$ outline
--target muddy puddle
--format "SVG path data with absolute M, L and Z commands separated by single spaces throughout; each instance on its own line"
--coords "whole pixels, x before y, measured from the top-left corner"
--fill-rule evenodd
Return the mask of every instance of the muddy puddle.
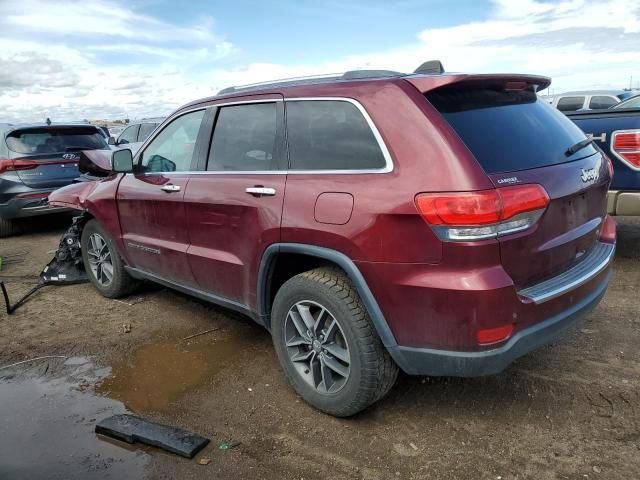
M 143 345 L 130 356 L 114 364 L 110 375 L 97 388 L 98 393 L 122 401 L 127 408 L 137 413 L 148 411 L 161 411 L 171 407 L 171 403 L 190 391 L 207 384 L 235 362 L 246 356 L 255 344 L 255 329 L 239 329 L 237 333 L 230 332 L 224 333 L 217 331 L 184 341 L 168 341 Z
M 123 403 L 93 393 L 89 386 L 109 374 L 109 369 L 96 369 L 87 359 L 75 357 L 67 359 L 48 359 L 0 371 L 0 478 L 16 480 L 99 479 L 110 478 L 127 480 L 143 477 L 145 466 L 150 458 L 149 454 L 140 449 L 126 449 L 112 442 L 103 440 L 94 433 L 95 422 L 116 413 L 126 412 Z
M 56 480 L 109 478 L 126 480 L 143 478 L 153 455 L 168 455 L 150 447 L 132 446 L 94 434 L 95 422 L 115 414 L 133 412 L 144 416 L 145 412 L 166 410 L 176 399 L 197 388 L 211 388 L 211 382 L 228 367 L 250 354 L 256 343 L 264 343 L 264 338 L 256 337 L 256 328 L 231 333 L 214 332 L 188 340 L 170 340 L 142 345 L 129 356 L 106 368 L 98 368 L 88 359 L 79 357 L 46 359 L 0 370 L 0 479 Z

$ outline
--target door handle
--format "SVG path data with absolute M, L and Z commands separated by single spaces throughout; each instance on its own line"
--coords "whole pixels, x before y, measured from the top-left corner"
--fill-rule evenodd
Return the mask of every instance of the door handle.
M 245 189 L 245 192 L 257 197 L 262 196 L 273 196 L 276 194 L 276 190 L 274 188 L 264 187 L 249 187 Z
M 179 192 L 181 189 L 182 188 L 178 185 L 169 184 L 161 187 L 161 190 L 171 193 L 172 192 Z

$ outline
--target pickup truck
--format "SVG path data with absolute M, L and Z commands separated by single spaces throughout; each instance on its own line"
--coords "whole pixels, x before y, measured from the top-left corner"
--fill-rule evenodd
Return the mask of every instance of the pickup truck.
M 613 178 L 608 195 L 608 214 L 613 215 L 629 215 L 640 216 L 640 107 L 629 109 L 618 109 L 565 113 L 571 120 L 608 155 L 612 162 L 614 171 Z

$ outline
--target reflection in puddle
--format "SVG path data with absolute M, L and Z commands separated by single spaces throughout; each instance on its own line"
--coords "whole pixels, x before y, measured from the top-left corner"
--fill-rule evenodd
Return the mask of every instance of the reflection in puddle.
M 125 413 L 122 403 L 96 395 L 87 387 L 108 373 L 108 369 L 97 370 L 85 359 L 76 357 L 66 360 L 42 362 L 36 366 L 3 370 L 0 380 L 0 478 L 37 480 L 42 479 L 101 479 L 106 478 L 131 479 L 143 477 L 149 455 L 141 450 L 131 451 L 109 442 L 102 441 L 94 432 L 95 422 L 112 414 Z
M 148 411 L 160 411 L 168 407 L 170 403 L 189 391 L 205 383 L 229 365 L 235 359 L 254 344 L 255 340 L 239 333 L 230 333 L 221 339 L 214 333 L 183 342 L 172 342 L 148 344 L 141 347 L 129 358 L 123 360 L 113 366 L 112 375 L 96 388 L 99 393 L 121 400 L 129 409 L 137 413 Z
M 95 435 L 94 430 L 96 422 L 114 414 L 126 413 L 128 408 L 136 412 L 165 409 L 180 396 L 212 379 L 246 351 L 269 338 L 258 328 L 239 328 L 226 334 L 218 332 L 189 340 L 144 345 L 127 358 L 109 368 L 98 369 L 86 358 L 53 359 L 14 367 L 0 371 L 0 479 L 56 480 L 112 478 L 122 480 L 143 478 L 146 467 L 151 458 L 146 447 L 132 446 Z

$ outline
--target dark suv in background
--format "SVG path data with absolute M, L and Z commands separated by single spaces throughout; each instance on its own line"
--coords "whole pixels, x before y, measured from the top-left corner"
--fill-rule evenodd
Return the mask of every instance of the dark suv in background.
M 519 75 L 412 74 L 358 71 L 338 76 L 228 89 L 218 96 L 192 102 L 172 114 L 133 156 L 126 148 L 112 152 L 112 173 L 101 181 L 66 187 L 52 194 L 51 204 L 79 209 L 84 223 L 81 240 L 84 264 L 95 287 L 105 297 L 127 296 L 141 279 L 150 280 L 244 313 L 270 330 L 283 371 L 293 387 L 310 404 L 333 415 L 350 416 L 381 398 L 393 385 L 399 369 L 418 375 L 471 376 L 496 374 L 526 352 L 555 339 L 597 305 L 608 285 L 615 246 L 615 224 L 607 214 L 606 192 L 611 178 L 611 163 L 569 119 L 535 95 L 551 83 L 546 77 Z
M 90 125 L 43 125 L 3 125 L 0 129 L 0 237 L 9 235 L 15 232 L 14 219 L 52 213 L 57 210 L 47 206 L 47 198 L 54 189 L 70 184 L 78 175 L 78 165 L 81 150 L 109 149 L 105 136 L 97 127 Z

